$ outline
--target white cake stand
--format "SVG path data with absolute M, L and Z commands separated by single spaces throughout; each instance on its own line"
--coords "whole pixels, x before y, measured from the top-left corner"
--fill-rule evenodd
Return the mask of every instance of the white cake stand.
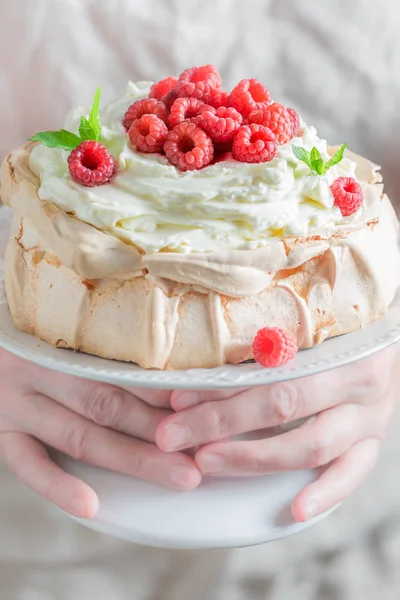
M 136 479 L 78 462 L 57 453 L 56 461 L 67 471 L 86 481 L 99 495 L 100 509 L 96 518 L 79 522 L 95 530 L 141 544 L 182 549 L 235 547 L 258 544 L 287 536 L 306 528 L 327 515 L 325 514 L 304 524 L 295 523 L 290 516 L 290 504 L 297 493 L 317 475 L 312 471 L 300 471 L 256 478 L 236 479 L 206 478 L 197 490 L 190 492 L 174 492 Z M 120 363 L 56 348 L 19 331 L 14 327 L 5 298 L 1 298 L 1 280 L 0 276 L 0 346 L 22 358 L 47 368 L 77 376 L 124 386 L 130 385 L 166 389 L 214 389 L 232 387 L 249 387 L 312 375 L 360 360 L 380 351 L 400 340 L 400 291 L 396 296 L 386 316 L 358 331 L 325 342 L 319 346 L 300 352 L 290 364 L 274 370 L 264 369 L 254 363 L 210 369 L 195 369 L 184 371 L 168 371 L 144 370 L 134 365 Z

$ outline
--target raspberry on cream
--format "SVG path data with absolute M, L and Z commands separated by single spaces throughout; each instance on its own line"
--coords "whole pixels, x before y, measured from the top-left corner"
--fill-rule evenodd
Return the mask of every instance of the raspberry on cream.
M 248 116 L 248 123 L 251 124 L 253 123 L 262 125 L 270 129 L 274 134 L 279 144 L 284 144 L 293 138 L 293 129 L 291 117 L 287 109 L 281 104 L 274 102 L 268 106 L 265 110 L 253 110 Z
M 144 114 L 139 118 L 134 120 L 130 126 L 128 132 L 128 136 L 133 148 L 140 152 L 156 153 L 162 150 L 168 134 L 168 129 L 164 121 L 162 120 L 154 114 Z
M 192 98 L 178 98 L 173 104 L 170 110 L 170 114 L 168 118 L 168 125 L 172 128 L 184 121 L 196 122 L 196 118 L 199 114 L 200 109 L 205 106 L 207 106 L 203 101 L 196 98 L 190 97 Z
M 178 81 L 176 77 L 171 76 L 153 84 L 150 89 L 149 96 L 151 98 L 161 99 L 175 88 Z
M 331 188 L 334 198 L 334 205 L 339 207 L 343 216 L 349 216 L 358 211 L 363 201 L 363 193 L 360 184 L 353 178 L 340 177 L 333 182 Z
M 115 161 L 113 157 L 103 145 L 98 142 L 90 140 L 85 140 L 68 155 L 68 166 L 70 174 L 73 180 L 79 184 L 89 187 L 94 187 L 109 182 L 113 176 L 115 171 Z
M 168 117 L 168 111 L 164 103 L 155 99 L 144 98 L 134 102 L 134 103 L 130 105 L 122 119 L 122 123 L 127 132 L 135 120 L 140 119 L 143 115 L 154 114 L 165 123 L 167 123 Z

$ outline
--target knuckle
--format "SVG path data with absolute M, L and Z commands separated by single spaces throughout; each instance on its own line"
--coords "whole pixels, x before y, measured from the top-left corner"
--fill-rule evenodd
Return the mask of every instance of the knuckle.
M 330 446 L 322 436 L 314 436 L 309 443 L 309 464 L 311 468 L 314 468 L 328 464 L 333 459 L 333 455 L 332 450 Z
M 219 412 L 210 406 L 204 405 L 204 412 L 205 430 L 210 438 L 217 440 L 226 437 L 228 434 L 228 429 L 226 421 Z
M 249 465 L 249 469 L 251 473 L 258 474 L 263 474 L 268 473 L 269 469 L 269 465 L 267 460 L 265 456 L 261 453 L 254 450 L 248 450 L 247 462 Z
M 270 392 L 270 401 L 272 405 L 274 416 L 279 423 L 286 423 L 295 419 L 298 413 L 299 397 L 298 389 L 295 384 L 288 382 L 277 384 L 272 385 Z
M 84 424 L 83 422 L 79 427 L 75 422 L 67 423 L 63 436 L 63 451 L 76 460 L 81 461 L 86 458 L 86 450 L 88 442 L 88 438 L 90 423 Z
M 159 408 L 170 408 L 171 404 L 171 398 L 172 392 L 171 390 L 153 389 L 131 387 L 126 390 L 144 402 L 154 407 Z
M 114 388 L 103 386 L 99 386 L 91 388 L 83 394 L 82 398 L 83 410 L 84 416 L 100 426 L 113 428 L 118 423 L 123 407 L 123 397 L 121 392 Z
M 136 449 L 136 451 L 132 453 L 132 457 L 131 464 L 132 474 L 140 478 L 148 477 L 149 475 L 154 469 L 151 469 L 149 458 L 144 450 L 140 449 Z
M 356 395 L 359 396 L 361 403 L 368 405 L 373 405 L 380 402 L 389 382 L 389 376 L 388 369 L 381 362 L 374 357 L 364 366 L 363 373 L 361 380 L 361 386 L 355 386 Z

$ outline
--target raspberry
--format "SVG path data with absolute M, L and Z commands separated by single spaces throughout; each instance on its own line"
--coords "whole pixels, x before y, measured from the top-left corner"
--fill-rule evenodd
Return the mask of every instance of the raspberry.
M 253 342 L 253 349 L 254 359 L 263 366 L 268 368 L 281 366 L 293 359 L 298 349 L 296 341 L 290 333 L 280 328 L 275 327 L 273 328 L 266 327 L 258 331 Z
M 237 85 L 230 94 L 228 98 L 228 105 L 234 107 L 237 111 L 241 113 L 243 117 L 247 117 L 250 112 L 254 110 L 263 110 L 268 107 L 269 103 L 272 101 L 268 90 L 256 79 L 242 79 Z
M 254 123 L 260 124 L 270 129 L 274 134 L 279 144 L 286 144 L 292 137 L 292 124 L 290 115 L 284 106 L 278 103 L 273 103 L 263 110 L 253 110 L 248 116 L 248 120 L 249 124 Z
M 354 178 L 348 177 L 339 177 L 334 181 L 330 187 L 334 197 L 334 205 L 339 207 L 343 216 L 346 217 L 356 212 L 361 206 L 363 202 L 363 192 L 361 186 Z
M 200 108 L 204 106 L 204 102 L 198 99 L 191 97 L 193 98 L 179 98 L 175 101 L 171 107 L 168 122 L 169 127 L 172 128 L 181 122 L 188 121 L 195 122 L 194 118 L 199 114 Z
M 287 113 L 288 111 L 291 120 L 292 130 L 292 137 L 297 137 L 299 134 L 301 129 L 300 118 L 296 110 L 292 108 L 287 108 Z
M 103 144 L 92 140 L 83 141 L 83 142 L 68 155 L 68 163 L 69 171 L 73 180 L 82 185 L 89 187 L 100 185 L 109 182 L 115 171 L 115 160 Z
M 173 88 L 173 89 L 166 94 L 167 95 L 162 96 L 161 100 L 165 105 L 168 111 L 171 109 L 172 105 L 178 97 L 178 95 L 176 89 L 177 88 Z
M 179 97 L 193 97 L 207 101 L 210 96 L 213 92 L 221 87 L 221 79 L 218 71 L 216 67 L 212 65 L 206 65 L 199 67 L 194 67 L 187 69 L 180 75 L 176 88 Z
M 157 82 L 152 85 L 150 89 L 149 98 L 162 99 L 162 97 L 169 93 L 173 89 L 174 89 L 178 81 L 176 77 L 171 76 Z
M 210 96 L 207 101 L 209 105 L 215 108 L 218 108 L 222 106 L 227 106 L 228 97 L 228 93 L 224 91 L 214 90 L 210 95 Z
M 127 132 L 135 119 L 139 119 L 146 114 L 155 114 L 159 118 L 166 123 L 168 116 L 168 111 L 164 103 L 154 98 L 144 98 L 136 101 L 129 107 L 122 120 L 122 123 Z
M 154 114 L 145 114 L 140 119 L 136 119 L 132 124 L 128 132 L 128 135 L 132 145 L 140 152 L 151 153 L 161 152 L 168 133 L 168 129 L 164 122 Z
M 239 161 L 252 163 L 267 162 L 273 159 L 277 150 L 277 141 L 275 136 L 271 130 L 259 124 L 252 124 L 240 127 L 234 139 L 233 146 L 233 157 Z
M 164 145 L 164 150 L 170 162 L 182 171 L 199 169 L 210 163 L 213 159 L 214 149 L 211 138 L 201 129 L 196 124 L 184 121 L 175 126 L 173 130 L 168 133 L 166 141 Z
M 243 119 L 240 113 L 231 107 L 226 107 L 222 106 L 217 109 L 208 106 L 208 110 L 202 109 L 201 113 L 197 118 L 196 122 L 211 138 L 215 143 L 223 143 L 233 139 L 236 133 L 240 127 Z

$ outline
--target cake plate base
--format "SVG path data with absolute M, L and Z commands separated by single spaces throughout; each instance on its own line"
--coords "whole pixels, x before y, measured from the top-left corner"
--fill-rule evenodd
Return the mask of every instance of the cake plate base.
M 97 492 L 100 502 L 100 509 L 95 518 L 88 520 L 74 519 L 82 524 L 96 531 L 136 543 L 150 546 L 179 549 L 195 549 L 241 547 L 259 544 L 276 540 L 304 530 L 325 517 L 329 512 L 305 523 L 295 523 L 291 516 L 290 506 L 293 499 L 302 488 L 316 477 L 313 471 L 301 471 L 243 479 L 205 478 L 197 490 L 189 492 L 179 492 L 168 490 L 134 478 L 81 463 L 57 453 L 55 460 L 63 469 L 87 482 Z

